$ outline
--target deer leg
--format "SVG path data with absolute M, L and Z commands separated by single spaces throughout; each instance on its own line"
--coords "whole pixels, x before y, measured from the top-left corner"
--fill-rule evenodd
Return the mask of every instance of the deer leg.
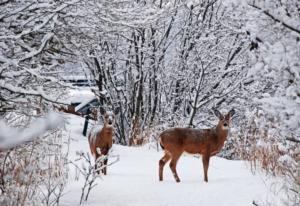
M 102 172 L 105 176 L 107 172 L 107 166 L 108 158 L 107 154 L 108 156 L 108 150 L 110 150 L 106 148 L 104 149 L 102 150 L 104 151 L 101 151 L 103 155 L 106 155 L 106 157 L 101 164 L 102 170 Z
M 165 154 L 163 157 L 163 158 L 160 159 L 159 164 L 159 181 L 162 181 L 163 179 L 163 169 L 166 163 L 170 160 L 171 157 L 166 151 Z
M 178 160 L 181 155 L 181 153 L 177 155 L 172 155 L 172 158 L 170 163 L 170 167 L 174 177 L 176 181 L 176 182 L 180 182 L 180 180 L 178 176 L 176 168 L 177 162 Z
M 204 171 L 204 181 L 207 182 L 208 182 L 208 178 L 207 174 L 209 166 L 209 163 L 210 155 L 206 154 L 202 156 L 203 167 Z
M 108 160 L 107 157 L 104 161 L 104 167 L 102 171 L 105 176 L 107 173 L 107 164 Z
M 100 155 L 96 153 L 95 156 L 95 172 L 96 170 L 97 174 L 100 174 L 100 170 L 98 170 L 98 168 L 99 160 L 98 160 L 100 156 Z M 100 166 L 101 168 L 101 163 Z

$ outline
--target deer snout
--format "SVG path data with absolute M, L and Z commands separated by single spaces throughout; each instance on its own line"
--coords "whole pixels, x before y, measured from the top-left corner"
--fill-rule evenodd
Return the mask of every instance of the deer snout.
M 221 125 L 222 125 L 223 129 L 228 130 L 229 128 L 229 122 L 228 121 L 224 121 Z

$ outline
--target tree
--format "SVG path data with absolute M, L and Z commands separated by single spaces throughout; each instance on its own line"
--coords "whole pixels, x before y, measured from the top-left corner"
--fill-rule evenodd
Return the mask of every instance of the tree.
M 31 0 L 27 0 L 22 2 L 7 1 L 2 3 L 0 14 L 0 27 L 1 25 L 0 36 L 1 43 L 0 50 L 0 60 L 1 64 L 0 69 L 0 86 L 1 90 L 0 97 L 1 101 L 0 106 L 0 111 L 2 115 L 8 112 L 29 113 L 33 108 L 37 113 L 41 113 L 45 105 L 58 102 L 63 90 L 66 86 L 59 81 L 59 75 L 66 58 L 69 54 L 61 42 L 59 37 L 60 27 L 60 19 L 66 11 L 72 4 L 72 2 L 64 2 L 50 1 L 37 3 Z

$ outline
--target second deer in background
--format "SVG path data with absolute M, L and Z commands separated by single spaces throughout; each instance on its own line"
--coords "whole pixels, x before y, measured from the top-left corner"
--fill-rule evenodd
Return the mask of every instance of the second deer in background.
M 201 154 L 202 158 L 204 173 L 204 181 L 208 182 L 208 178 L 207 174 L 208 170 L 210 157 L 218 153 L 222 148 L 227 137 L 231 118 L 236 112 L 232 109 L 230 110 L 227 115 L 223 116 L 217 109 L 213 109 L 215 115 L 219 118 L 219 122 L 215 128 L 207 129 L 180 128 L 173 128 L 166 130 L 160 134 L 160 138 L 159 140 L 162 148 L 164 149 L 165 153 L 163 157 L 159 162 L 159 180 L 162 181 L 163 179 L 163 169 L 165 164 L 171 159 L 170 167 L 176 181 L 176 182 L 180 182 L 176 169 L 177 162 L 184 151 L 191 154 Z

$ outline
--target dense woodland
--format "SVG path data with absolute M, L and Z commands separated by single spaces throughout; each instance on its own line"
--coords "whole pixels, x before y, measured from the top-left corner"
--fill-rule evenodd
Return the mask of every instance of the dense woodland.
M 300 40 L 300 4 L 298 0 L 203 0 L 195 1 L 157 0 L 131 1 L 109 0 L 41 0 L 0 0 L 0 128 L 13 127 L 23 128 L 54 109 L 66 105 L 65 100 L 72 86 L 66 84 L 62 79 L 68 67 L 75 67 L 89 79 L 97 83 L 91 89 L 99 99 L 104 108 L 119 108 L 120 112 L 117 118 L 115 144 L 129 145 L 134 140 L 141 139 L 144 143 L 157 141 L 158 135 L 164 129 L 175 126 L 202 128 L 213 127 L 217 121 L 212 112 L 214 106 L 225 113 L 234 107 L 237 114 L 233 120 L 230 137 L 219 155 L 229 159 L 241 159 L 250 160 L 253 171 L 263 169 L 270 174 L 285 179 L 283 188 L 291 201 L 285 205 L 300 205 Z M 57 198 L 63 190 L 67 172 L 64 167 L 66 152 L 62 150 L 63 138 L 67 133 L 62 127 L 39 135 L 41 139 L 16 147 L 5 148 L 2 144 L 5 137 L 0 135 L 0 193 L 7 194 L 0 197 L 0 202 L 12 205 L 24 205 L 28 201 L 41 201 L 33 191 L 43 181 L 35 174 L 41 171 L 50 177 L 58 173 L 63 175 L 52 179 L 53 183 L 45 185 L 49 192 L 45 197 L 46 205 L 59 204 L 59 197 L 51 203 L 53 192 Z M 29 177 L 22 182 L 17 182 L 20 171 Z M 26 169 L 28 162 L 35 161 L 29 173 Z M 24 186 L 16 189 L 13 184 L 20 184 Z M 17 178 L 16 182 L 9 181 L 10 178 Z M 7 176 L 11 170 L 15 173 Z M 45 149 L 52 152 L 44 153 Z

